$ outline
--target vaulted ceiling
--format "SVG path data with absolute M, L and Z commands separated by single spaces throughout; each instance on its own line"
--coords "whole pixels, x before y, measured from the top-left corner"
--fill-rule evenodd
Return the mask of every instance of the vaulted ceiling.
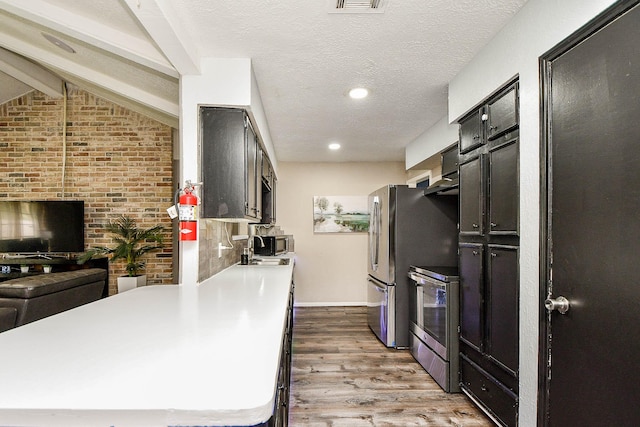
M 405 146 L 447 114 L 447 84 L 527 1 L 523 0 L 374 0 L 375 8 L 366 0 L 343 0 L 347 9 L 336 9 L 337 0 L 0 0 L 0 104 L 35 89 L 53 96 L 62 96 L 62 80 L 178 128 L 179 124 L 179 75 L 198 74 L 200 57 L 251 58 L 278 161 L 403 161 Z M 348 89 L 358 86 L 369 88 L 370 96 L 354 101 L 347 96 Z M 334 153 L 326 149 L 329 142 L 340 142 L 342 149 Z

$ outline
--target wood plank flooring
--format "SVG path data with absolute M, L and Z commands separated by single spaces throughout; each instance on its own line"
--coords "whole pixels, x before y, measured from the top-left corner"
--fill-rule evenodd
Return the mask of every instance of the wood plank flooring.
M 493 426 L 492 422 L 483 414 L 462 394 L 446 394 L 413 358 L 408 350 L 389 349 L 379 342 L 367 326 L 366 307 L 296 307 L 294 311 L 294 322 L 291 394 L 289 412 L 289 425 L 293 427 L 305 426 L 318 427 L 403 426 Z

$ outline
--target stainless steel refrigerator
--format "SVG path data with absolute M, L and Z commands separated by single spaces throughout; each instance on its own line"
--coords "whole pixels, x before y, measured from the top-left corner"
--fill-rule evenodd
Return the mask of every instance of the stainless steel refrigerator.
M 410 265 L 457 266 L 457 244 L 458 198 L 454 196 L 424 196 L 424 189 L 413 188 L 403 185 L 388 185 L 370 194 L 369 199 L 370 225 L 369 231 L 367 294 L 368 326 L 387 347 L 405 348 L 409 347 L 409 282 L 408 271 Z

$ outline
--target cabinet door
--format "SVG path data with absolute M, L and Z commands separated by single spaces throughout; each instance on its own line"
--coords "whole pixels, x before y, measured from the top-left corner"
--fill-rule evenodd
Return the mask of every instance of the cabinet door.
M 447 150 L 442 153 L 442 171 L 441 175 L 444 176 L 454 173 L 458 171 L 458 162 L 459 158 L 458 153 L 458 146 L 457 145 Z
M 489 245 L 489 282 L 487 288 L 487 305 L 488 339 L 486 353 L 495 361 L 515 376 L 518 371 L 518 343 L 519 339 L 518 326 L 519 299 L 518 272 L 518 251 L 517 247 Z
M 483 144 L 484 139 L 483 137 L 482 114 L 482 109 L 467 117 L 460 122 L 459 139 L 459 149 L 460 153 L 465 153 Z
M 468 234 L 479 235 L 483 233 L 483 207 L 484 203 L 482 155 L 464 164 L 460 165 L 459 182 L 460 223 L 460 234 Z
M 496 148 L 489 152 L 489 234 L 497 234 L 518 235 L 519 211 L 518 158 L 518 138 Z
M 258 161 L 258 147 L 255 133 L 247 117 L 245 120 L 245 140 L 246 166 L 245 183 L 246 205 L 245 215 L 255 218 L 260 218 L 259 213 L 259 209 L 257 203 L 258 199 L 257 194 L 257 184 L 256 186 L 258 175 L 257 167 Z
M 245 170 L 246 161 L 245 154 L 245 129 L 244 114 L 243 110 L 212 107 L 201 107 L 201 172 L 203 181 L 201 207 L 201 218 L 242 218 L 246 215 Z
M 459 257 L 460 291 L 460 339 L 478 350 L 482 349 L 483 327 L 483 264 L 483 244 L 461 244 L 459 249 L 460 253 Z
M 502 95 L 487 104 L 488 123 L 487 134 L 487 139 L 492 139 L 518 126 L 518 100 L 517 83 L 509 89 Z

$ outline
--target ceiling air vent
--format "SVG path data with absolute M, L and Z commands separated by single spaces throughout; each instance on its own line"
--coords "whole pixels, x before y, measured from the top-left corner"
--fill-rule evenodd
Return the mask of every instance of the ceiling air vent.
M 329 0 L 330 6 L 330 13 L 383 13 L 388 0 Z

